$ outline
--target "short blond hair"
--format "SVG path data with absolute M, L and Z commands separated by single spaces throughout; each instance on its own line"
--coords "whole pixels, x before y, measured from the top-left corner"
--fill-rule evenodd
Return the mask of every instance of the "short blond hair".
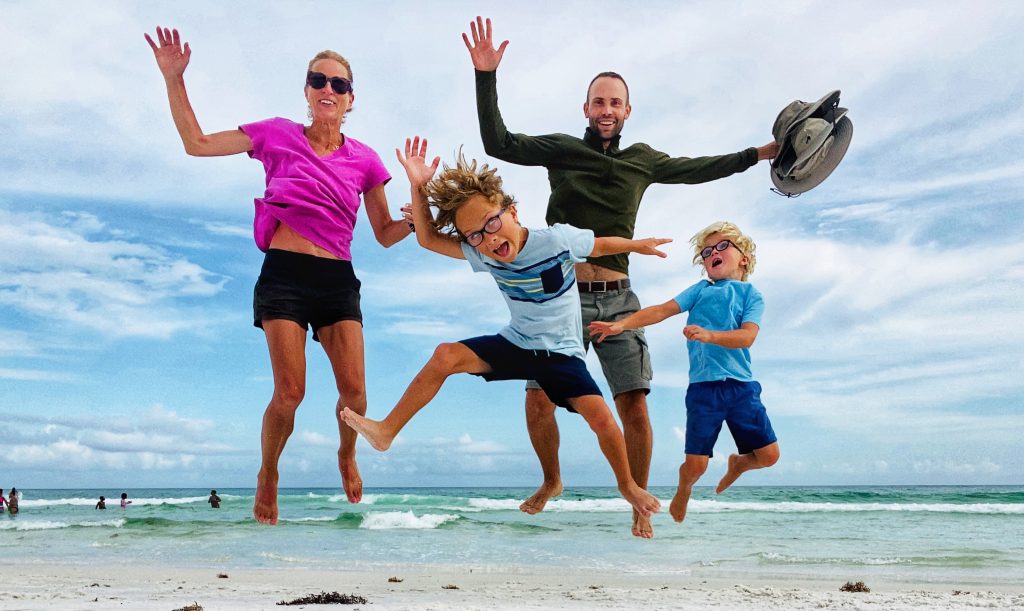
M 489 168 L 486 163 L 478 168 L 477 160 L 468 163 L 460 149 L 454 167 L 444 165 L 441 174 L 423 187 L 423 191 L 430 204 L 439 210 L 433 225 L 439 230 L 450 235 L 461 236 L 454 222 L 456 213 L 473 195 L 480 195 L 503 210 L 515 204 L 514 198 L 502 191 L 502 180 L 496 173 L 496 168 Z
M 753 272 L 756 264 L 756 245 L 752 239 L 741 231 L 736 224 L 726 221 L 719 221 L 708 226 L 690 238 L 690 242 L 694 249 L 693 264 L 702 264 L 701 252 L 705 247 L 705 242 L 710 235 L 719 234 L 733 243 L 748 260 L 743 273 L 742 280 L 746 281 Z
M 315 55 L 308 63 L 307 72 L 312 70 L 313 65 L 318 61 L 324 59 L 329 59 L 340 63 L 348 73 L 348 77 L 349 81 L 354 83 L 354 78 L 350 64 L 347 59 L 338 53 L 332 50 L 323 50 Z M 351 113 L 355 108 L 351 104 L 345 114 Z M 312 119 L 312 112 L 310 111 L 309 115 Z

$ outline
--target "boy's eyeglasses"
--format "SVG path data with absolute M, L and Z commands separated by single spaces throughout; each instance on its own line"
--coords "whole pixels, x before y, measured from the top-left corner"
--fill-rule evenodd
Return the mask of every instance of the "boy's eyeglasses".
M 488 219 L 481 230 L 472 232 L 464 235 L 464 239 L 470 246 L 475 247 L 481 244 L 484 238 L 485 234 L 495 234 L 502 226 L 501 215 L 506 211 L 503 208 L 498 214 Z
M 700 252 L 701 259 L 707 259 L 715 252 L 721 252 L 725 250 L 730 246 L 732 246 L 743 252 L 734 243 L 727 239 L 723 239 L 714 245 L 705 247 Z
M 328 78 L 325 74 L 318 72 L 308 71 L 306 81 L 307 85 L 314 89 L 319 90 L 324 88 L 329 82 L 332 89 L 335 93 L 340 95 L 352 92 L 353 90 L 351 81 L 341 77 L 332 77 Z

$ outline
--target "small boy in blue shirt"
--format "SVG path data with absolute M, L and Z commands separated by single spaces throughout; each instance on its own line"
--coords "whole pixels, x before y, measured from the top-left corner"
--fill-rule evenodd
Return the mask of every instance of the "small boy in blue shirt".
M 687 420 L 685 446 L 686 459 L 679 469 L 679 484 L 669 510 L 676 523 L 684 520 L 693 485 L 705 472 L 723 422 L 727 423 L 739 451 L 729 456 L 727 471 L 716 488 L 716 493 L 721 494 L 745 471 L 773 466 L 780 456 L 777 439 L 760 398 L 761 387 L 751 374 L 749 349 L 758 333 L 764 308 L 763 296 L 747 280 L 756 263 L 755 243 L 731 222 L 717 222 L 690 238 L 695 250 L 694 263 L 702 262 L 707 277 L 665 303 L 642 309 L 616 322 L 592 322 L 588 329 L 597 342 L 623 331 L 653 324 L 685 311 L 690 312 L 683 333 L 687 340 L 690 384 L 686 396 Z
M 418 411 L 432 399 L 450 374 L 468 373 L 492 380 L 536 380 L 555 404 L 580 414 L 596 434 L 601 450 L 614 471 L 620 493 L 640 515 L 648 516 L 660 510 L 660 501 L 636 484 L 630 473 L 623 435 L 585 364 L 582 337 L 582 318 L 574 264 L 592 256 L 629 252 L 666 257 L 657 247 L 672 240 L 651 238 L 635 241 L 618 237 L 596 238 L 592 231 L 561 224 L 541 229 L 528 229 L 520 225 L 514 199 L 501 190 L 501 179 L 485 165 L 479 169 L 460 155 L 455 167 L 445 167 L 439 178 L 431 180 L 440 162 L 437 157 L 429 167 L 426 163 L 426 140 L 406 141 L 405 155 L 395 151 L 411 182 L 412 216 L 419 245 L 445 256 L 469 261 L 474 271 L 491 273 L 510 310 L 511 322 L 497 334 L 441 344 L 388 415 L 381 421 L 370 420 L 345 407 L 340 417 L 380 451 L 387 450 L 398 433 Z M 436 222 L 428 207 L 428 202 L 439 209 Z

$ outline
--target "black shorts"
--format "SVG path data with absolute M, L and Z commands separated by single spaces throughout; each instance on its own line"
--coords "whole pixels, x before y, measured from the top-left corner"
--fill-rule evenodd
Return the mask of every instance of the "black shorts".
M 350 261 L 326 258 L 276 249 L 271 249 L 266 254 L 259 278 L 255 286 L 253 303 L 254 317 L 254 326 L 262 328 L 262 321 L 280 319 L 293 321 L 305 328 L 313 327 L 313 340 L 319 341 L 317 329 L 342 321 L 351 320 L 362 323 L 360 304 L 360 282 L 356 277 Z
M 589 395 L 601 396 L 600 390 L 587 369 L 584 360 L 578 357 L 542 350 L 532 350 L 520 348 L 499 334 L 459 340 L 490 366 L 491 372 L 476 374 L 488 381 L 503 380 L 536 380 L 552 402 L 575 412 L 569 405 L 569 399 Z

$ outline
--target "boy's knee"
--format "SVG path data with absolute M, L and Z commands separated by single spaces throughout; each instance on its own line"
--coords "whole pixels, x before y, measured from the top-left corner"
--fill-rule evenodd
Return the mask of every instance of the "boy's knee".
M 461 352 L 460 347 L 463 345 L 456 342 L 446 342 L 438 345 L 435 350 L 430 360 L 430 365 L 444 371 L 450 371 L 456 368 L 461 357 Z
M 707 456 L 688 455 L 685 460 L 680 469 L 682 475 L 692 482 L 697 480 L 706 472 L 709 461 Z
M 765 447 L 754 451 L 755 458 L 757 459 L 759 466 L 763 468 L 772 466 L 776 464 L 780 457 L 780 450 L 777 442 Z

